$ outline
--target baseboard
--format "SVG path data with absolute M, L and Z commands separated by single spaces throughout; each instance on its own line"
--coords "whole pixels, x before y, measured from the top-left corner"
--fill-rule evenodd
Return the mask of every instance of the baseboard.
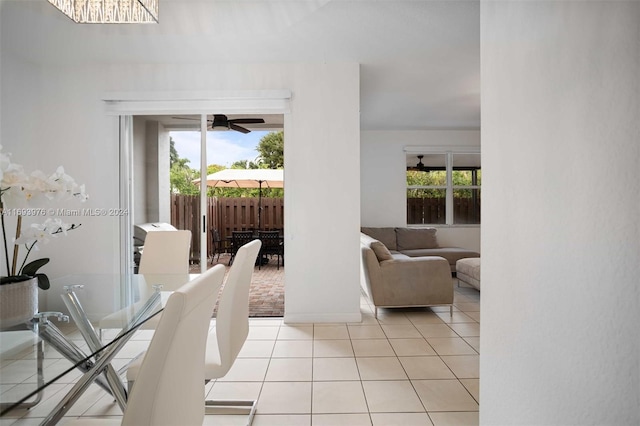
M 362 316 L 360 312 L 354 313 L 342 313 L 322 314 L 318 313 L 306 314 L 290 314 L 285 312 L 284 318 L 283 319 L 285 324 L 298 323 L 358 323 L 362 321 Z

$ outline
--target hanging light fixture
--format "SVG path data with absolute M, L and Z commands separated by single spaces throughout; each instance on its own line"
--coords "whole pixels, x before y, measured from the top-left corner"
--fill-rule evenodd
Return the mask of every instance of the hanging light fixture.
M 47 0 L 75 22 L 81 23 L 158 23 L 158 4 L 159 0 Z

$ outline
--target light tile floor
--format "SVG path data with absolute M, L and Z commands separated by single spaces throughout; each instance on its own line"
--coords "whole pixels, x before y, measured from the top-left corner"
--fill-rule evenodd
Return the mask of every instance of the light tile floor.
M 452 279 L 455 291 L 454 314 L 450 317 L 448 308 L 396 309 L 381 309 L 376 320 L 367 299 L 361 298 L 362 323 L 336 324 L 284 324 L 281 318 L 251 319 L 249 336 L 236 362 L 226 377 L 206 386 L 207 398 L 258 399 L 257 413 L 253 425 L 258 426 L 301 426 L 478 425 L 479 381 L 479 347 L 480 293 L 472 288 L 458 287 Z M 71 409 L 68 417 L 93 417 L 118 418 L 121 413 L 116 403 L 101 389 L 94 385 Z M 16 413 L 13 418 L 0 418 L 0 425 L 37 425 L 72 383 L 71 377 L 53 386 L 46 392 L 44 401 L 28 412 Z M 35 380 L 31 373 L 33 354 L 21 354 L 21 358 L 2 359 L 0 374 L 5 380 L 11 376 L 16 385 L 2 385 L 3 400 L 8 400 L 18 387 Z M 115 364 L 123 365 L 141 350 L 152 336 L 151 330 L 138 333 L 121 353 Z M 207 415 L 205 425 L 242 425 L 245 416 Z M 53 351 L 47 350 L 47 362 L 56 364 L 61 370 L 69 364 Z M 65 330 L 81 345 L 83 341 L 77 332 L 68 326 Z

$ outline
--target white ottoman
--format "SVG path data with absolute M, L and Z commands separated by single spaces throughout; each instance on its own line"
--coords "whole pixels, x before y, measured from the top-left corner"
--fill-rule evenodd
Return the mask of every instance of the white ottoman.
M 466 258 L 456 261 L 456 276 L 458 280 L 458 285 L 462 282 L 480 290 L 480 258 Z

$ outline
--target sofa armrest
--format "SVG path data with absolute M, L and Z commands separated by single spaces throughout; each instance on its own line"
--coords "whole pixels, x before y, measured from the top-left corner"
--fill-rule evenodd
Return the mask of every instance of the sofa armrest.
M 361 259 L 360 263 L 361 269 L 361 286 L 368 296 L 376 304 L 376 295 L 379 298 L 382 297 L 377 295 L 381 294 L 382 284 L 382 277 L 379 262 L 373 250 L 367 244 L 361 244 Z
M 450 267 L 448 261 L 442 257 L 432 256 L 431 257 L 409 258 L 401 258 L 380 262 L 379 265 L 382 285 L 374 290 L 374 295 L 377 290 L 382 292 L 382 299 L 379 304 L 381 306 L 429 304 L 449 304 L 453 302 L 453 294 Z

